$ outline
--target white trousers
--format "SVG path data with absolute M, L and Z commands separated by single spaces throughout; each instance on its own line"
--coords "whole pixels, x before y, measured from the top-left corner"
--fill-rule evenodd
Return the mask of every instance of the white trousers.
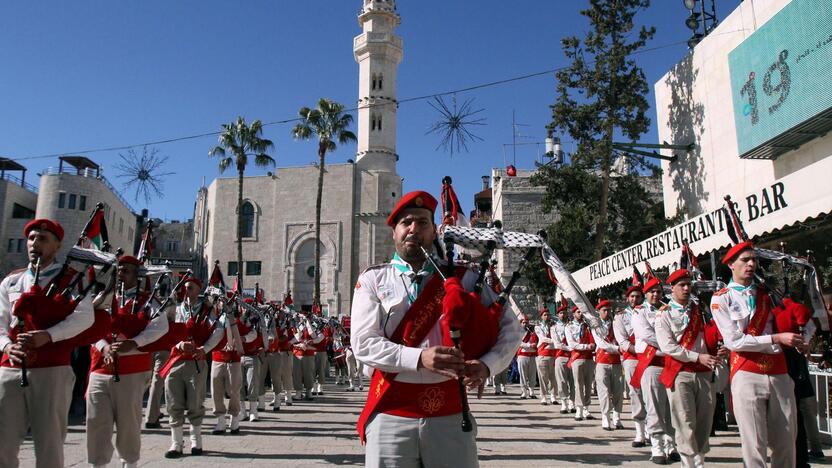
M 91 465 L 106 465 L 110 463 L 114 450 L 112 439 L 115 425 L 116 439 L 115 447 L 121 460 L 127 463 L 135 463 L 140 459 L 141 443 L 142 400 L 144 391 L 150 378 L 150 371 L 119 375 L 121 381 L 115 382 L 113 375 L 90 373 L 86 396 L 87 412 L 86 418 L 87 460 Z
M 473 415 L 470 417 L 474 428 L 471 432 L 461 432 L 461 414 L 438 417 L 422 418 L 408 418 L 379 413 L 375 413 L 370 419 L 366 428 L 367 443 L 366 447 L 365 464 L 367 468 L 436 468 L 440 467 L 455 468 L 467 468 L 478 467 L 476 440 L 477 424 Z
M 596 364 L 595 373 L 595 379 L 597 392 L 602 414 L 611 417 L 613 412 L 621 413 L 623 402 L 623 382 L 621 364 Z
M 548 356 L 538 356 L 536 359 L 536 363 L 538 379 L 540 386 L 540 390 L 541 398 L 554 398 L 556 391 L 556 383 L 554 361 L 554 357 Z
M 660 438 L 664 435 L 675 437 L 675 430 L 672 423 L 668 394 L 666 388 L 658 381 L 663 368 L 656 366 L 648 366 L 642 375 L 641 382 L 641 393 L 644 399 L 646 410 L 646 428 L 648 433 L 651 437 Z
M 594 378 L 594 370 L 595 364 L 593 360 L 589 359 L 578 359 L 573 361 L 571 369 L 574 381 L 575 391 L 575 406 L 581 408 L 589 408 L 592 390 L 592 382 Z
M 622 365 L 630 398 L 631 413 L 633 421 L 639 421 L 644 422 L 646 418 L 646 411 L 645 404 L 641 389 L 633 387 L 630 383 L 633 374 L 638 363 L 638 359 L 626 359 L 628 360 L 623 360 Z
M 673 388 L 666 389 L 670 404 L 672 425 L 676 430 L 676 440 L 678 451 L 681 455 L 691 457 L 698 455 L 703 455 L 709 451 L 709 438 L 713 421 L 714 405 L 714 395 L 711 388 L 711 372 L 694 372 L 680 371 L 676 378 Z M 737 398 L 735 394 L 734 400 L 736 405 Z
M 743 371 L 737 371 L 731 383 L 734 413 L 741 435 L 743 460 L 746 467 L 751 468 L 766 467 L 766 448 L 771 448 L 771 467 L 790 467 L 795 465 L 795 446 L 797 413 L 794 392 L 794 384 L 788 374 L 774 375 L 770 376 Z
M 534 388 L 536 384 L 535 379 L 536 372 L 535 371 L 535 356 L 518 356 L 517 361 L 520 383 L 522 394 L 527 396 L 534 393 Z
M 555 373 L 557 385 L 558 398 L 562 400 L 567 400 L 574 401 L 575 395 L 575 391 L 574 382 L 571 369 L 567 367 L 568 361 L 568 357 L 560 357 L 555 360 Z

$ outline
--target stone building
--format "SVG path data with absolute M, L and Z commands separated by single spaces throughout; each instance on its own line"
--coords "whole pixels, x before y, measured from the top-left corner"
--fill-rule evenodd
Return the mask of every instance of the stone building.
M 98 202 L 103 203 L 110 244 L 113 252 L 120 247 L 127 254 L 133 254 L 138 222 L 136 214 L 129 204 L 101 173 L 101 167 L 93 161 L 83 156 L 61 156 L 58 168 L 50 167 L 41 173 L 39 191 L 37 199 L 36 217 L 57 220 L 65 229 L 65 238 L 58 256 L 63 257 L 72 245 L 74 245 Z
M 389 229 L 384 222 L 401 195 L 402 180 L 396 171 L 396 80 L 397 68 L 403 56 L 402 40 L 393 32 L 400 22 L 394 1 L 365 0 L 357 20 L 364 30 L 353 42 L 354 56 L 359 65 L 358 139 L 356 161 L 327 165 L 324 180 L 321 222 L 321 300 L 325 315 L 349 314 L 352 288 L 360 272 L 368 266 L 390 260 L 393 252 Z M 257 281 L 268 299 L 280 298 L 291 289 L 296 305 L 309 305 L 312 300 L 314 273 L 314 223 L 318 167 L 310 166 L 278 168 L 272 175 L 245 177 L 241 211 L 244 220 L 243 239 L 243 265 L 237 266 L 236 217 L 238 183 L 236 178 L 219 178 L 198 190 L 194 218 L 194 250 L 198 257 L 195 267 L 206 276 L 217 259 L 227 277 L 236 276 L 237 269 L 242 268 L 244 288 L 251 290 Z
M 183 272 L 188 269 L 194 269 L 194 221 L 190 219 L 184 221 L 172 220 L 166 223 L 159 219 L 153 219 L 153 249 L 149 258 L 151 264 L 163 264 L 170 262 L 171 268 L 175 271 Z
M 18 163 L 5 158 L 0 158 L 0 221 L 0 238 L 3 242 L 0 246 L 0 277 L 4 277 L 8 272 L 25 265 L 27 261 L 26 248 L 26 241 L 22 235 L 23 228 L 27 222 L 34 218 L 37 202 L 37 193 L 35 187 L 25 182 L 25 176 L 26 168 Z M 8 172 L 21 172 L 19 177 Z

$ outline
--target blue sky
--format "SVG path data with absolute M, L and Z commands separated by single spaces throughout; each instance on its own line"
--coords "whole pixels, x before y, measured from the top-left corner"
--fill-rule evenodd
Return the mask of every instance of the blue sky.
M 352 55 L 352 38 L 360 33 L 356 20 L 361 0 L 245 1 L 185 0 L 109 1 L 0 2 L 0 156 L 17 159 L 33 173 L 57 164 L 57 158 L 32 158 L 55 153 L 84 154 L 103 166 L 105 175 L 119 188 L 118 151 L 82 153 L 78 150 L 126 145 L 215 131 L 238 115 L 267 122 L 296 117 L 297 110 L 325 96 L 353 107 L 357 98 L 357 66 Z M 584 32 L 589 23 L 578 13 L 589 2 L 573 0 L 496 1 L 400 0 L 397 6 L 403 22 L 397 33 L 404 39 L 404 59 L 399 69 L 398 96 L 400 100 L 551 69 L 565 65 L 559 39 Z M 405 190 L 424 189 L 439 194 L 441 176 L 452 175 L 464 208 L 469 211 L 473 194 L 481 188 L 480 176 L 511 161 L 512 115 L 514 111 L 523 141 L 543 141 L 555 87 L 553 74 L 456 95 L 459 103 L 471 97 L 488 124 L 472 130 L 484 139 L 469 146 L 469 152 L 452 156 L 437 147 L 440 137 L 425 132 L 438 116 L 426 101 L 401 104 L 398 115 L 399 174 L 405 178 Z M 151 216 L 183 220 L 192 217 L 194 197 L 203 177 L 209 182 L 218 175 L 216 161 L 206 157 L 217 138 L 207 137 L 155 146 L 169 161 L 163 170 L 176 173 L 165 180 L 165 196 L 147 204 L 124 193 L 135 209 L 150 208 Z M 637 57 L 651 85 L 687 53 L 685 42 L 691 34 L 684 24 L 687 13 L 680 0 L 656 0 L 636 20 L 657 26 L 657 34 L 648 47 L 661 47 Z M 288 124 L 268 126 L 263 134 L 275 142 L 278 167 L 306 165 L 316 159 L 314 144 L 293 141 Z M 517 147 L 516 166 L 531 169 L 539 151 L 532 145 Z M 328 157 L 332 163 L 354 158 L 355 145 L 347 145 Z M 740 1 L 718 1 L 718 16 L 723 19 Z M 643 141 L 656 141 L 655 122 Z M 266 172 L 252 167 L 249 174 Z

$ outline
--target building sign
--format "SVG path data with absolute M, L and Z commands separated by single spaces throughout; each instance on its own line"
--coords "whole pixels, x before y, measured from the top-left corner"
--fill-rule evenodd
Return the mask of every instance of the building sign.
M 189 259 L 176 259 L 156 258 L 152 257 L 149 258 L 150 264 L 155 265 L 164 265 L 170 262 L 170 268 L 175 269 L 193 269 L 193 260 Z
M 700 255 L 730 245 L 730 239 L 726 231 L 726 220 L 724 212 L 721 208 L 702 214 L 575 272 L 573 276 L 584 291 L 592 290 L 630 278 L 633 265 L 637 265 L 640 271 L 644 271 L 644 261 L 649 261 L 652 267 L 657 268 L 671 265 L 679 260 L 683 243 L 688 242 L 694 254 Z M 832 174 L 832 156 L 782 178 L 773 183 L 742 193 L 730 194 L 748 234 L 753 237 L 832 211 L 832 184 L 827 183 L 828 174 Z
M 734 114 L 736 125 L 739 153 L 741 157 L 774 157 L 807 140 L 804 132 L 798 132 L 804 137 L 795 139 L 780 149 L 777 139 L 797 126 L 832 108 L 832 87 L 828 86 L 832 78 L 832 2 L 825 0 L 792 0 L 767 22 L 728 54 Z M 754 152 L 762 146 L 768 146 L 765 152 Z M 769 156 L 755 156 L 754 153 L 765 153 Z

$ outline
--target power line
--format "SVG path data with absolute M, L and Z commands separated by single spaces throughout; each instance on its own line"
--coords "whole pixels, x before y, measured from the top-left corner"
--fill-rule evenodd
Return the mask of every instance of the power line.
M 221 131 L 212 131 L 203 133 L 140 143 L 72 151 L 14 158 L 6 158 L 17 161 L 52 158 L 63 156 L 69 154 L 86 154 L 124 150 L 146 146 L 159 145 L 220 135 Z M 565 66 L 547 70 L 479 84 L 447 91 L 407 98 L 395 101 L 399 104 L 414 102 L 492 87 L 555 73 L 570 68 Z M 632 53 L 631 55 L 637 55 L 680 45 L 687 45 L 687 41 L 679 41 L 644 49 Z M 263 123 L 263 127 L 285 124 L 300 121 L 299 117 L 272 121 Z M 389 105 L 387 102 L 345 109 L 347 113 L 354 112 L 364 108 Z

